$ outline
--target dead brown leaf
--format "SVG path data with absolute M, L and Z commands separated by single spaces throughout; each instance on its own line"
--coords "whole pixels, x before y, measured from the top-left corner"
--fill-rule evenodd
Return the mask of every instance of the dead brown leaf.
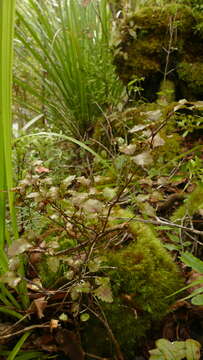
M 44 313 L 43 313 L 47 305 L 47 300 L 46 302 L 45 297 L 42 297 L 38 298 L 34 300 L 33 301 L 30 307 L 30 310 L 37 314 L 38 318 L 41 319 L 44 317 Z

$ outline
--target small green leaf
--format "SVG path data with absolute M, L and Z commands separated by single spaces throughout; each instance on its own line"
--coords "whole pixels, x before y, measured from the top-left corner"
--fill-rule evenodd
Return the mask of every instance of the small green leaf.
M 200 356 L 200 349 L 201 345 L 196 341 L 192 339 L 187 339 L 185 343 L 186 343 L 186 359 L 189 360 L 199 360 Z
M 88 321 L 90 317 L 88 313 L 83 313 L 82 315 L 81 313 L 80 319 L 83 323 L 84 322 Z
M 194 296 L 191 301 L 193 305 L 203 305 L 203 294 L 199 294 L 199 295 Z M 202 290 L 203 292 L 203 287 Z
M 63 321 L 67 321 L 68 319 L 68 318 L 67 314 L 63 313 L 59 316 L 59 320 Z
M 185 341 L 177 341 L 171 342 L 165 339 L 160 339 L 155 342 L 157 343 L 156 344 L 157 348 L 149 351 L 150 353 L 150 360 L 181 360 L 185 358 L 188 360 L 199 360 L 200 356 L 200 349 L 201 345 L 196 341 L 192 339 L 189 339 Z

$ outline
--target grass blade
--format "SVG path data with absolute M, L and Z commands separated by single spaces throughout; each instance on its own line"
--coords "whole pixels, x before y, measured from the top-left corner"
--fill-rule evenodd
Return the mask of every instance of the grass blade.
M 26 333 L 22 335 L 22 336 L 13 349 L 10 353 L 7 359 L 8 360 L 13 360 L 17 357 L 16 356 L 19 352 L 22 346 L 26 340 L 30 335 L 31 334 L 30 332 L 26 332 Z
M 1 0 L 0 5 L 0 111 L 0 165 L 1 174 L 0 181 L 0 213 L 1 217 L 0 224 L 0 249 L 2 250 L 4 246 L 5 236 L 5 205 L 6 197 L 4 191 L 7 191 L 12 228 L 13 234 L 16 239 L 18 236 L 17 226 L 14 202 L 14 195 L 12 191 L 13 183 L 11 153 L 11 125 L 12 85 L 12 74 L 13 48 L 12 44 L 13 38 L 13 31 L 15 7 L 15 0 Z

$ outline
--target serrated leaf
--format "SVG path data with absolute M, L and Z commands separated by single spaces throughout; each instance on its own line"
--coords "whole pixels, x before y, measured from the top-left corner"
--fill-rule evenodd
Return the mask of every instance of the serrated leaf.
M 106 285 L 102 285 L 98 287 L 94 292 L 97 297 L 101 300 L 105 302 L 108 302 L 109 303 L 113 302 L 113 298 L 112 293 L 110 286 Z
M 200 356 L 200 349 L 201 345 L 196 341 L 192 339 L 188 339 L 185 341 L 177 341 L 171 342 L 165 339 L 160 339 L 155 342 L 157 343 L 156 344 L 157 348 L 149 351 L 150 353 L 150 360 L 181 360 L 185 358 L 188 360 L 199 360 Z
M 200 356 L 200 350 L 201 344 L 196 341 L 192 339 L 187 339 L 185 343 L 186 343 L 186 359 L 189 360 L 199 360 Z
M 160 350 L 164 357 L 163 358 L 167 360 L 178 360 L 174 354 L 174 349 L 172 350 L 171 342 L 165 339 L 159 339 L 156 343 L 157 346 L 159 350 Z
M 85 283 L 84 281 L 77 284 L 72 288 L 71 292 L 71 296 L 72 300 L 74 300 L 78 299 L 79 295 L 82 293 L 89 293 L 90 291 L 90 283 L 86 281 Z

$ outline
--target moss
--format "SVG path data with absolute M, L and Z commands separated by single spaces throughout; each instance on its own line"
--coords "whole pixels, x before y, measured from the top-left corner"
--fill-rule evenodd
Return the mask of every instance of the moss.
M 191 217 L 201 209 L 203 208 L 203 184 L 199 184 L 195 189 L 187 198 L 184 202 L 184 204 L 176 210 L 172 217 L 172 221 L 178 221 L 182 222 L 182 218 L 186 217 L 185 216 L 185 215 L 189 215 Z
M 134 239 L 132 243 L 125 248 L 114 253 L 109 254 L 109 265 L 115 267 L 115 270 L 111 270 L 109 273 L 112 283 L 113 291 L 115 299 L 114 303 L 105 306 L 108 319 L 121 346 L 127 352 L 129 357 L 133 356 L 136 347 L 151 325 L 153 321 L 159 321 L 167 311 L 168 307 L 173 300 L 164 298 L 179 288 L 182 284 L 179 273 L 169 254 L 163 247 L 154 229 L 148 225 L 134 222 L 129 225 L 129 229 Z M 128 214 L 122 211 L 124 216 L 132 216 L 132 214 Z M 128 303 L 126 305 L 126 299 L 128 299 Z
M 165 142 L 162 146 L 155 147 L 152 152 L 154 161 L 154 165 L 153 168 L 159 170 L 159 174 L 163 176 L 163 175 L 168 174 L 169 169 L 173 170 L 174 164 L 173 160 L 176 156 L 180 154 L 181 148 L 181 143 L 182 137 L 176 133 L 175 134 L 174 129 L 172 125 L 168 125 L 165 129 L 160 132 L 159 134 L 161 137 Z M 172 131 L 169 131 L 169 129 L 173 129 Z
M 202 62 L 198 61 L 194 62 L 186 61 L 182 61 L 178 66 L 178 70 L 177 70 L 180 80 L 185 81 L 183 82 L 188 84 L 187 85 L 190 91 L 195 95 L 202 94 L 203 92 L 203 66 Z
M 169 103 L 174 101 L 175 99 L 175 86 L 174 82 L 169 80 L 164 80 L 166 81 L 162 81 L 160 85 L 160 90 L 159 90 L 157 102 L 162 105 L 169 104 Z
M 141 346 L 146 333 L 155 321 L 157 324 L 166 313 L 170 304 L 174 301 L 172 298 L 166 299 L 166 296 L 172 293 L 181 287 L 182 283 L 179 272 L 168 252 L 164 249 L 154 229 L 149 225 L 132 222 L 129 225 L 129 231 L 133 239 L 132 243 L 120 250 L 110 251 L 107 255 L 107 265 L 114 268 L 108 271 L 111 281 L 114 298 L 114 302 L 111 304 L 104 303 L 103 306 L 106 316 L 116 338 L 125 354 L 125 359 L 134 359 L 137 346 Z M 103 352 L 98 355 L 107 356 L 111 350 L 109 343 L 105 340 L 106 332 L 101 337 L 101 333 L 98 341 L 100 350 L 102 341 L 103 345 Z M 133 217 L 132 213 L 126 210 L 117 210 L 117 217 Z
M 190 100 L 200 97 L 202 93 L 202 81 L 198 77 L 198 67 L 201 73 L 202 61 L 203 54 L 201 49 L 202 37 L 202 17 L 189 6 L 182 4 L 173 4 L 175 3 L 164 6 L 147 6 L 141 8 L 123 21 L 120 30 L 120 41 L 116 48 L 115 55 L 115 62 L 118 74 L 126 85 L 136 76 L 145 77 L 144 90 L 144 96 L 151 101 L 147 89 L 151 88 L 151 92 L 159 88 L 159 83 L 163 80 L 163 76 L 165 69 L 167 53 L 165 49 L 168 49 L 170 41 L 170 33 L 169 28 L 172 20 L 172 46 L 170 52 L 167 72 L 169 71 L 168 78 L 175 81 L 177 87 L 176 94 L 176 98 L 183 98 L 182 94 L 179 88 L 179 80 L 183 81 L 186 88 L 189 92 L 188 96 L 183 95 Z M 188 55 L 200 60 L 194 60 L 189 62 L 185 59 Z M 194 68 L 190 72 L 190 67 L 194 65 Z M 184 67 L 187 62 L 187 69 Z M 184 90 L 184 85 L 181 89 Z

